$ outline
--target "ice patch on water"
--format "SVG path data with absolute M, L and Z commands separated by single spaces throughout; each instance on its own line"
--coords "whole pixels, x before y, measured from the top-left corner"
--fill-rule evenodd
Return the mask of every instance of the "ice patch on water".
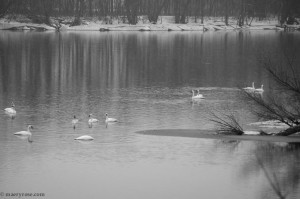
M 244 135 L 260 135 L 260 132 L 256 131 L 244 131 Z

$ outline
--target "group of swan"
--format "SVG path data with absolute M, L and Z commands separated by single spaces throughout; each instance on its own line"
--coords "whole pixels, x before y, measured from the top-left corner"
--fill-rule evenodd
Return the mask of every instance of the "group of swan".
M 193 89 L 192 91 L 192 99 L 204 99 L 204 97 L 202 94 L 201 95 L 199 90 L 197 90 L 198 92 L 199 93 L 195 95 L 195 91 Z
M 27 136 L 29 142 L 32 142 L 32 135 L 31 131 L 33 128 L 33 126 L 28 124 L 27 131 L 21 131 L 14 133 L 14 135 L 19 136 Z M 7 114 L 12 115 L 16 115 L 16 112 L 14 103 L 12 102 L 10 108 L 5 108 L 4 110 Z M 93 140 L 94 138 L 88 135 L 85 135 L 75 138 L 75 140 Z M 113 118 L 109 118 L 107 112 L 105 115 L 106 117 L 105 122 L 108 123 L 114 123 L 118 121 L 117 119 Z M 89 114 L 89 116 L 88 123 L 90 124 L 94 123 L 99 122 L 99 120 L 95 118 L 92 117 L 92 114 Z M 78 124 L 79 120 L 80 119 L 77 119 L 75 115 L 74 116 L 71 122 L 75 130 L 75 126 Z
M 85 135 L 75 138 L 75 140 L 84 140 L 86 141 L 93 140 L 95 139 L 91 136 L 87 135 Z M 90 127 L 93 123 L 95 123 L 99 122 L 99 120 L 95 118 L 92 117 L 92 114 L 88 114 L 90 115 L 87 117 L 89 117 L 88 122 L 88 123 Z M 105 122 L 108 123 L 117 122 L 118 120 L 114 118 L 109 118 L 107 113 L 106 112 L 106 117 Z M 72 120 L 72 124 L 74 125 L 78 123 L 79 120 L 75 118 L 77 117 L 74 114 L 74 119 Z
M 259 88 L 255 89 L 254 82 L 252 82 L 252 87 L 248 87 L 242 88 L 246 91 L 251 92 L 257 92 L 262 93 L 264 91 L 263 86 L 262 84 L 261 87 L 262 88 Z
M 118 120 L 114 118 L 109 118 L 107 113 L 105 114 L 106 118 L 105 121 L 106 123 L 117 122 Z M 99 122 L 99 120 L 95 118 L 92 117 L 92 114 L 89 114 L 89 118 L 88 123 L 94 123 Z M 73 120 L 77 117 L 75 115 Z M 77 120 L 76 124 L 78 122 Z M 73 124 L 73 121 L 72 122 Z

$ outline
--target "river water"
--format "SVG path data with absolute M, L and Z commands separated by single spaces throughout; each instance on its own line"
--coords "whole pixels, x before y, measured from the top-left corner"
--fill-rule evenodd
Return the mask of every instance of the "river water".
M 0 192 L 5 195 L 11 193 L 42 193 L 44 198 L 126 198 L 134 199 L 146 198 L 232 198 L 277 198 L 276 193 L 270 184 L 278 182 L 281 192 L 289 198 L 300 198 L 299 176 L 300 172 L 299 144 L 273 143 L 253 141 L 227 141 L 207 139 L 142 135 L 134 132 L 151 129 L 201 129 L 201 132 L 211 132 L 216 126 L 208 119 L 210 110 L 232 110 L 236 112 L 242 125 L 251 130 L 249 123 L 260 121 L 249 111 L 248 102 L 242 99 L 238 87 L 250 86 L 253 81 L 258 88 L 262 83 L 266 93 L 273 87 L 261 64 L 260 59 L 266 55 L 279 62 L 287 55 L 299 54 L 300 50 L 293 47 L 300 43 L 300 34 L 269 31 L 217 32 L 78 32 L 24 32 L 0 31 L 0 108 L 4 109 L 14 102 L 17 113 L 15 117 L 0 111 Z M 23 138 L 13 135 L 16 131 L 26 130 L 28 124 L 33 125 L 32 144 Z M 192 101 L 192 89 L 199 90 L 205 96 L 204 100 Z M 94 136 L 94 140 L 89 142 L 80 142 L 73 139 L 82 135 Z M 91 112 L 100 121 L 92 126 L 88 126 L 88 116 Z M 118 119 L 119 123 L 106 125 L 105 114 Z M 80 120 L 75 129 L 71 123 L 74 114 Z M 295 63 L 300 63 L 297 56 Z

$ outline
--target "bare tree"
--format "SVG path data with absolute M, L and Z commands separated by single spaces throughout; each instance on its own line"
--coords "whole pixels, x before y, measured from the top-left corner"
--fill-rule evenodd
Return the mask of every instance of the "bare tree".
M 148 18 L 150 22 L 156 24 L 158 19 L 158 17 L 162 10 L 168 2 L 170 0 L 148 0 L 148 4 L 147 8 L 148 12 Z
M 11 7 L 12 7 L 15 2 L 16 4 L 16 0 L 4 0 L 0 1 L 0 18 L 4 17 L 8 12 Z
M 129 24 L 137 24 L 138 20 L 138 13 L 139 5 L 139 1 L 135 0 L 125 0 L 125 2 L 124 3 L 127 15 L 127 17 Z
M 186 18 L 191 0 L 174 0 L 174 9 L 175 19 L 175 23 L 184 23 L 182 24 L 186 23 Z
M 75 16 L 74 20 L 71 25 L 73 26 L 80 25 L 81 23 L 81 17 L 83 16 L 84 6 L 85 6 L 84 2 L 85 4 L 84 0 L 78 0 L 76 1 Z
M 276 135 L 286 136 L 294 134 L 300 132 L 300 80 L 299 73 L 294 66 L 294 58 L 289 57 L 285 55 L 285 61 L 284 65 L 279 65 L 275 63 L 275 62 L 268 58 L 264 58 L 262 62 L 265 68 L 268 75 L 273 81 L 273 89 L 264 98 L 260 95 L 255 94 L 244 91 L 243 92 L 247 98 L 253 101 L 256 106 L 251 109 L 256 115 L 263 119 L 268 120 L 276 120 L 285 124 L 289 127 L 283 130 Z
M 239 123 L 234 113 L 230 111 L 226 111 L 226 113 L 221 111 L 208 111 L 208 116 L 209 114 L 208 120 L 215 123 L 216 124 L 218 128 L 217 130 L 220 134 L 229 135 L 243 135 L 244 133 L 243 129 Z

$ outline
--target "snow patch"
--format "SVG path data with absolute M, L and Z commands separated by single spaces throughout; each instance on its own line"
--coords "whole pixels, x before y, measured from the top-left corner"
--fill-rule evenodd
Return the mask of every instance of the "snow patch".
M 264 128 L 288 128 L 289 126 L 277 120 L 268 120 L 270 121 L 266 121 L 260 122 L 251 123 L 248 125 L 253 125 L 258 126 Z

